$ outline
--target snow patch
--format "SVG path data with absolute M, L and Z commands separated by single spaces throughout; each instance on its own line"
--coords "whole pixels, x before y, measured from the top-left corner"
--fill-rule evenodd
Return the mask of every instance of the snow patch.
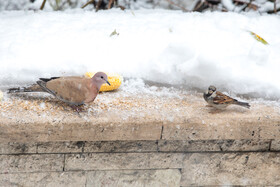
M 280 76 L 279 72 L 280 66 L 280 23 L 277 15 L 260 15 L 252 13 L 243 14 L 229 13 L 183 13 L 179 11 L 155 10 L 136 10 L 133 15 L 130 11 L 122 11 L 114 9 L 96 12 L 81 10 L 76 10 L 61 12 L 35 12 L 22 11 L 0 12 L 0 83 L 1 87 L 17 86 L 34 82 L 41 77 L 76 75 L 81 75 L 88 71 L 96 71 L 115 72 L 137 81 L 124 82 L 124 86 L 133 82 L 134 86 L 127 86 L 129 91 L 135 89 L 154 93 L 153 88 L 147 89 L 143 80 L 147 80 L 164 84 L 183 85 L 187 90 L 193 87 L 205 90 L 211 84 L 215 85 L 219 90 L 271 99 L 280 99 Z M 248 31 L 252 31 L 264 38 L 271 45 L 264 45 L 253 38 Z M 109 37 L 115 29 L 120 33 L 117 37 Z M 169 94 L 169 90 L 165 91 Z

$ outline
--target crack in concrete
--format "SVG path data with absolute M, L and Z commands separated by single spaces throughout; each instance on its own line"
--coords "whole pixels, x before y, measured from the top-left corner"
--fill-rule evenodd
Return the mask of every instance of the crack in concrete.
M 162 139 L 164 127 L 164 125 L 162 125 L 161 132 L 160 139 Z

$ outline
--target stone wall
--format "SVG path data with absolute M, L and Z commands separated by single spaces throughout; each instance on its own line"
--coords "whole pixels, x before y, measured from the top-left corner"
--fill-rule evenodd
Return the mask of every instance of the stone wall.
M 86 111 L 78 115 L 71 111 L 63 109 L 60 104 L 54 101 L 45 102 L 47 107 L 43 109 L 37 106 L 42 101 L 35 98 L 30 98 L 26 101 L 19 99 L 0 103 L 0 185 L 5 187 L 14 186 L 24 187 L 51 186 L 77 187 L 82 186 L 99 187 L 147 186 L 156 187 L 237 185 L 268 186 L 280 185 L 280 111 L 277 107 L 261 104 L 253 104 L 250 110 L 232 106 L 220 113 L 208 113 L 212 110 L 206 107 L 201 95 L 187 95 L 178 93 L 175 97 L 167 97 L 147 95 L 140 95 L 123 96 L 104 94 L 92 104 L 84 107 Z
M 2 143 L 0 146 L 0 186 L 160 186 L 190 186 L 213 185 L 280 185 L 280 142 L 268 140 L 257 141 L 245 140 L 173 141 L 159 140 L 157 141 L 101 141 L 89 142 L 85 141 L 71 142 L 51 142 L 29 143 Z

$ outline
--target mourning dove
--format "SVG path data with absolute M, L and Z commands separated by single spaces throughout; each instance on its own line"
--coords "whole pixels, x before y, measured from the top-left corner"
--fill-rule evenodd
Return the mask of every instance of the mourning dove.
M 38 92 L 42 91 L 47 92 L 51 94 L 60 100 L 72 106 L 77 106 L 94 101 L 99 92 L 101 85 L 106 83 L 110 85 L 107 79 L 108 79 L 106 74 L 102 72 L 97 72 L 92 78 L 78 77 L 73 76 L 65 77 L 60 77 L 42 78 L 36 83 L 39 85 L 34 85 L 28 88 L 13 88 L 9 89 L 9 92 Z
M 209 86 L 208 90 L 205 92 L 203 96 L 205 100 L 209 105 L 214 107 L 217 109 L 224 109 L 228 106 L 232 104 L 238 105 L 241 106 L 248 108 L 250 108 L 250 107 L 249 103 L 243 102 L 241 102 L 226 95 L 218 91 L 216 91 L 216 87 L 212 86 Z

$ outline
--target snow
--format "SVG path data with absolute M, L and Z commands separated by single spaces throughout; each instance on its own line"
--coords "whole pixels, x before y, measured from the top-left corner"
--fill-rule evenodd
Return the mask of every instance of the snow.
M 219 89 L 235 94 L 240 94 L 269 99 L 280 99 L 280 76 L 279 72 L 280 66 L 280 26 L 279 15 L 259 15 L 255 13 L 246 13 L 242 14 L 232 13 L 183 13 L 179 11 L 157 10 L 132 10 L 123 11 L 116 9 L 97 12 L 75 9 L 62 12 L 34 11 L 6 11 L 0 12 L 0 84 L 2 88 L 27 84 L 35 81 L 40 77 L 71 75 L 81 75 L 88 71 L 101 71 L 118 73 L 127 78 L 137 79 L 176 86 L 181 86 L 187 90 L 197 89 L 204 90 L 212 83 Z M 265 39 L 270 45 L 265 45 L 255 40 L 248 31 L 252 31 Z M 131 81 L 131 85 L 136 82 L 139 89 L 145 85 L 138 81 Z M 119 35 L 110 36 L 115 29 Z

